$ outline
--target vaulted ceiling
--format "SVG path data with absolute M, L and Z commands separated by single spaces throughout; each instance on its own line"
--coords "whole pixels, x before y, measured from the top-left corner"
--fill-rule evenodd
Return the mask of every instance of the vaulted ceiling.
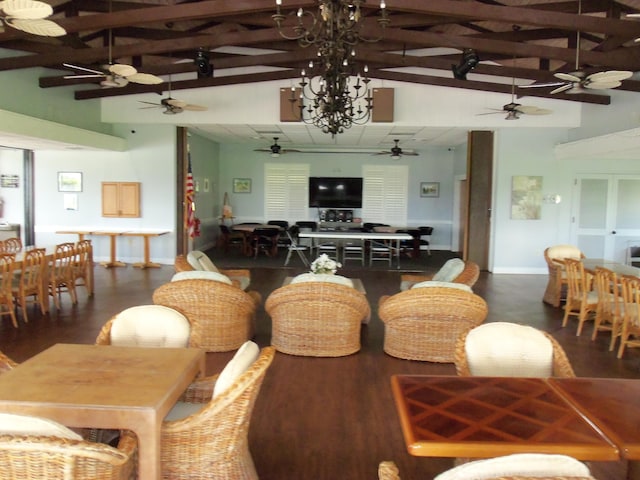
M 553 73 L 576 71 L 576 65 L 587 73 L 605 70 L 640 70 L 640 19 L 626 16 L 640 11 L 640 0 L 385 0 L 390 22 L 380 42 L 357 45 L 357 60 L 368 65 L 370 77 L 375 78 L 510 94 L 512 78 L 518 78 L 518 84 L 554 81 Z M 130 83 L 123 88 L 100 88 L 99 79 L 64 79 L 63 62 L 96 68 L 108 63 L 110 50 L 112 63 L 129 63 L 142 72 L 164 77 L 175 75 L 172 90 L 212 87 L 223 85 L 298 78 L 300 71 L 317 53 L 313 47 L 305 48 L 281 36 L 272 17 L 275 12 L 275 0 L 131 0 L 127 1 L 89 0 L 49 0 L 54 9 L 52 19 L 67 31 L 67 35 L 53 38 L 30 35 L 8 27 L 0 35 L 0 47 L 21 52 L 17 56 L 0 59 L 0 72 L 39 66 L 60 69 L 59 74 L 39 78 L 41 88 L 76 85 L 75 98 L 79 100 L 166 90 L 166 85 L 142 85 Z M 527 89 L 526 95 L 602 104 L 610 103 L 606 90 L 588 93 L 550 95 L 550 88 Z M 462 49 L 475 49 L 481 61 L 465 81 L 453 78 L 451 66 L 460 62 Z M 368 0 L 365 6 L 364 35 L 371 37 L 378 36 L 379 1 Z M 212 77 L 198 78 L 194 58 L 199 50 L 207 51 L 215 70 Z M 287 17 L 286 23 L 293 24 L 297 8 L 315 9 L 315 1 L 283 0 L 282 11 Z M 633 76 L 618 88 L 640 92 L 640 83 Z

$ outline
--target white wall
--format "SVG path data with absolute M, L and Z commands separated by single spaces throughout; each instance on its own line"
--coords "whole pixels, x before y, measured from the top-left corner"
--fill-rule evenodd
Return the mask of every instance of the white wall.
M 19 184 L 18 188 L 12 188 L 0 187 L 0 201 L 2 204 L 2 212 L 0 215 L 0 221 L 4 221 L 11 224 L 17 224 L 24 225 L 24 189 L 22 185 L 24 181 L 23 162 L 23 158 L 24 154 L 22 150 L 9 149 L 0 147 L 0 174 L 5 175 L 17 175 L 19 180 Z M 21 229 L 22 236 L 25 236 Z
M 35 190 L 36 194 L 35 217 L 36 244 L 44 245 L 77 240 L 77 236 L 56 234 L 55 230 L 80 229 L 167 230 L 172 233 L 151 239 L 151 256 L 154 261 L 173 264 L 176 247 L 175 225 L 176 221 L 175 208 L 176 190 L 175 183 L 176 131 L 173 126 L 141 126 L 117 125 L 114 129 L 117 135 L 127 139 L 131 148 L 126 152 L 44 151 L 35 152 Z M 106 218 L 101 216 L 101 184 L 105 181 L 141 182 L 141 218 Z M 57 174 L 61 171 L 83 172 L 83 190 L 78 195 L 78 211 L 68 211 L 63 208 L 64 193 L 57 191 Z M 118 259 L 127 262 L 141 261 L 143 255 L 142 239 L 135 237 L 120 237 L 117 242 Z M 94 246 L 94 256 L 97 261 L 107 260 L 109 256 L 109 237 L 91 236 Z

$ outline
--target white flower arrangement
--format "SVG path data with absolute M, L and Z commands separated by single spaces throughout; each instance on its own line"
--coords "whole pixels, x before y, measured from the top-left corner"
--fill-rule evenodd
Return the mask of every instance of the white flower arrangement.
M 341 263 L 335 261 L 331 259 L 325 254 L 321 254 L 319 257 L 314 260 L 311 264 L 311 272 L 315 274 L 335 274 L 338 268 L 342 267 Z

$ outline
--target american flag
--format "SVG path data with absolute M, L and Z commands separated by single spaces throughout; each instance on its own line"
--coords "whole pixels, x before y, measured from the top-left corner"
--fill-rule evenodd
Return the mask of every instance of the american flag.
M 189 237 L 192 238 L 198 236 L 197 221 L 195 214 L 195 200 L 194 181 L 192 171 L 191 158 L 189 153 L 188 160 L 188 170 L 186 179 L 185 200 L 187 208 L 186 227 Z

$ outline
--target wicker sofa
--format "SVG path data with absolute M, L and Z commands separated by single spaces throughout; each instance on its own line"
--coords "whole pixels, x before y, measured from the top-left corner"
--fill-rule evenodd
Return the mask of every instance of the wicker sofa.
M 486 318 L 488 311 L 487 303 L 479 296 L 465 289 L 446 286 L 434 286 L 430 288 L 415 288 L 380 299 L 378 315 L 385 324 L 384 351 L 391 356 L 405 359 L 447 363 L 453 362 L 456 342 L 461 333 L 474 326 L 481 324 Z
M 326 357 L 348 356 L 360 350 L 360 330 L 362 321 L 369 317 L 370 309 L 366 296 L 351 287 L 335 283 L 321 282 L 306 282 L 287 285 L 272 292 L 265 302 L 265 309 L 272 319 L 272 344 L 278 351 L 292 355 Z

